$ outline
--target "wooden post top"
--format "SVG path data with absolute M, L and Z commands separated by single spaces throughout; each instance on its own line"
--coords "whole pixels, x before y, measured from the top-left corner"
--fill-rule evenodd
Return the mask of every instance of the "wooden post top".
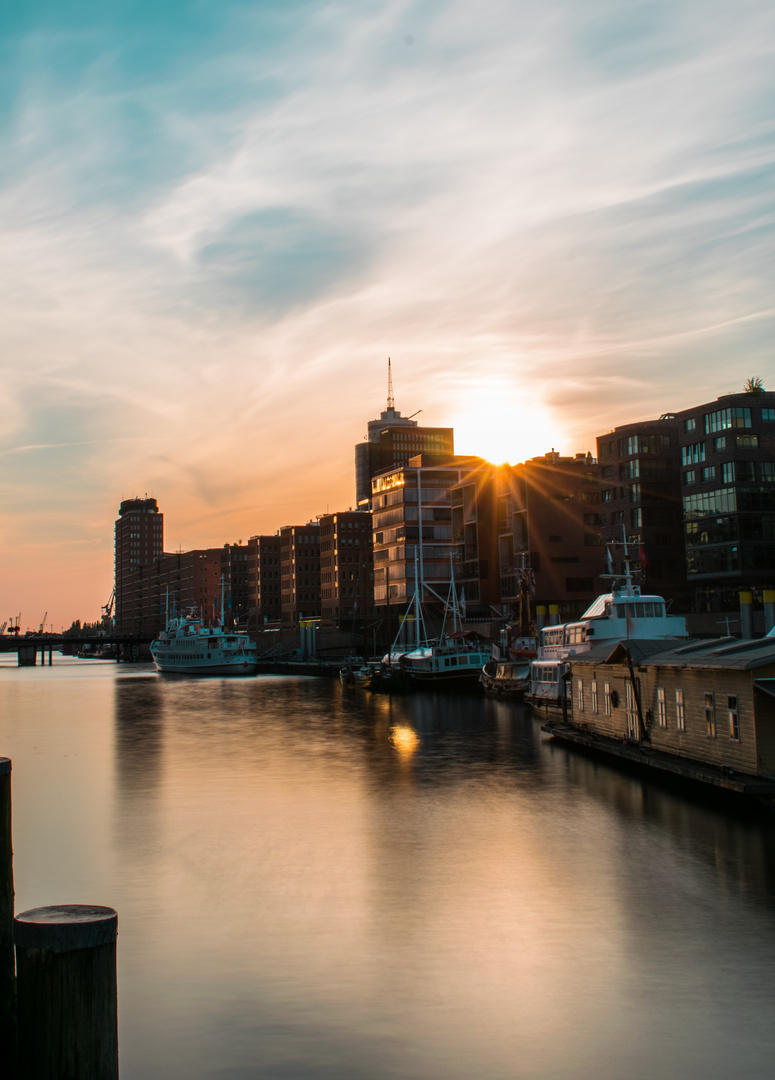
M 0 775 L 5 775 L 10 773 L 12 765 L 11 759 L 4 757 L 0 757 Z
M 27 910 L 14 918 L 14 938 L 16 946 L 24 949 L 37 948 L 60 952 L 96 947 L 116 942 L 118 917 L 115 909 L 106 906 L 84 905 L 56 905 Z

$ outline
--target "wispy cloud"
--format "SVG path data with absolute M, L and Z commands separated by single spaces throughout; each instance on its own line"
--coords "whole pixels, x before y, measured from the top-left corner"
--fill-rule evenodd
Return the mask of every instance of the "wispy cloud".
M 497 399 L 545 421 L 534 437 L 565 431 L 567 451 L 591 449 L 594 435 L 617 423 L 710 398 L 771 367 L 775 153 L 775 14 L 759 0 L 731 8 L 717 0 L 623 6 L 610 0 L 558 3 L 459 0 L 140 6 L 119 13 L 71 2 L 54 8 L 32 0 L 5 27 L 0 78 L 0 270 L 3 274 L 0 451 L 5 461 L 4 506 L 14 520 L 3 560 L 53 512 L 62 541 L 103 537 L 104 578 L 110 578 L 111 519 L 121 493 L 154 490 L 177 534 L 202 544 L 266 529 L 352 501 L 352 447 L 383 403 L 385 358 L 394 357 L 399 406 L 439 425 Z M 83 566 L 70 576 L 83 589 Z

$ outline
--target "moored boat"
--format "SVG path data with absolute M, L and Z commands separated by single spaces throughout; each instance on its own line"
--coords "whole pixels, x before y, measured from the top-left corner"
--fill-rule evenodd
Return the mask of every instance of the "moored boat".
M 668 605 L 662 596 L 642 594 L 639 587 L 633 583 L 625 544 L 625 571 L 623 575 L 603 575 L 613 579 L 611 592 L 598 596 L 578 621 L 545 627 L 541 630 L 538 656 L 530 665 L 530 685 L 524 697 L 530 704 L 566 714 L 570 706 L 568 680 L 569 658 L 588 651 L 598 644 L 634 640 L 660 640 L 683 639 L 688 637 L 685 618 L 668 614 Z
M 195 614 L 182 617 L 168 620 L 166 631 L 162 631 L 151 644 L 150 649 L 155 666 L 159 672 L 200 676 L 207 675 L 251 675 L 257 672 L 257 647 L 245 632 L 226 629 L 222 626 L 206 627 Z
M 514 657 L 507 659 L 490 659 L 482 669 L 480 679 L 485 695 L 493 697 L 503 697 L 521 700 L 530 684 L 530 673 L 531 661 L 537 655 L 535 650 L 525 650 L 525 654 L 522 658 Z

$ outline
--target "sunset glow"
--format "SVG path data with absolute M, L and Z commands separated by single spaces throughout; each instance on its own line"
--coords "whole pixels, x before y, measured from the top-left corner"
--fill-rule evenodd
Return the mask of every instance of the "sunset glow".
M 596 0 L 563 6 L 383 1 L 375 5 L 224 4 L 105 8 L 96 22 L 82 0 L 53 6 L 30 0 L 5 26 L 0 231 L 3 378 L 0 382 L 1 620 L 21 612 L 22 627 L 97 618 L 113 584 L 113 525 L 121 498 L 151 494 L 165 514 L 165 549 L 217 546 L 354 503 L 353 448 L 386 403 L 386 357 L 393 357 L 396 406 L 425 425 L 454 426 L 456 451 L 512 463 L 554 448 L 566 455 L 595 449 L 595 436 L 621 423 L 661 415 L 741 387 L 746 377 L 771 371 L 773 266 L 766 224 L 772 216 L 771 112 L 775 94 L 771 8 L 756 0 L 744 10 L 667 5 L 647 21 Z

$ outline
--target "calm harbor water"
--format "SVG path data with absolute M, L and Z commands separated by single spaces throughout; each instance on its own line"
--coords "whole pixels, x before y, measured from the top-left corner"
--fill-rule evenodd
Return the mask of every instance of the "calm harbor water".
M 0 661 L 0 753 L 13 759 L 16 910 L 49 903 L 106 903 L 119 911 L 119 1006 L 122 1079 L 443 1080 L 521 1078 L 764 1078 L 772 1075 L 775 1044 L 775 819 L 748 819 L 662 789 L 550 742 L 530 715 L 511 703 L 425 695 L 390 700 L 316 679 L 181 680 L 158 677 L 150 668 L 56 658 L 53 668 L 17 669 L 14 656 Z

